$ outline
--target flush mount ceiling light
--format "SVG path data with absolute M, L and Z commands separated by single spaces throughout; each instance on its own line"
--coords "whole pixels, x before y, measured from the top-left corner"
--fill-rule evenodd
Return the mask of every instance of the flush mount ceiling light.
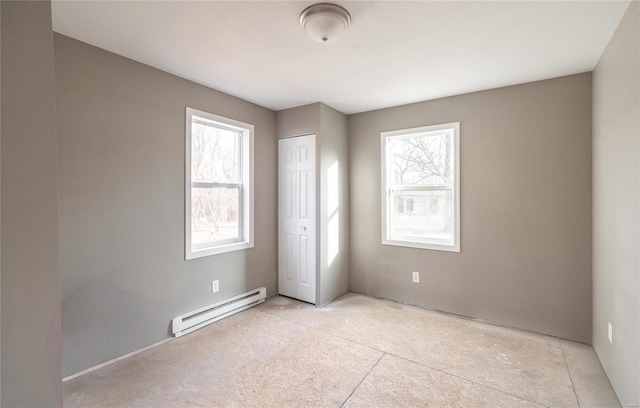
M 301 12 L 300 19 L 300 24 L 307 32 L 310 37 L 316 41 L 323 43 L 333 41 L 338 38 L 349 25 L 351 20 L 351 16 L 347 10 L 340 6 L 328 3 L 319 3 L 308 7 Z

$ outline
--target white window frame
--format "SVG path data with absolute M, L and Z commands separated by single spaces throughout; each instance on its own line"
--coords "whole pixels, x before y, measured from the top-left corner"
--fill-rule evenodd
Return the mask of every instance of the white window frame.
M 388 245 L 456 252 L 460 252 L 460 126 L 459 122 L 381 132 L 381 178 L 382 212 L 382 245 Z M 392 187 L 390 183 L 392 179 L 391 170 L 388 162 L 389 152 L 388 146 L 393 139 L 419 135 L 437 134 L 444 130 L 453 130 L 454 148 L 454 184 L 452 188 L 453 200 L 453 230 L 454 234 L 452 243 L 444 243 L 435 239 L 426 239 L 418 241 L 409 237 L 405 239 L 396 237 L 393 240 L 390 236 L 390 224 L 392 203 L 390 202 L 392 195 Z M 426 190 L 430 188 L 425 186 L 421 188 Z M 401 190 L 403 188 L 399 187 L 395 189 Z M 414 187 L 410 190 L 420 189 Z
M 254 160 L 253 140 L 254 136 L 254 126 L 250 124 L 191 108 L 186 107 L 185 179 L 185 259 L 187 260 L 239 250 L 250 248 L 254 247 L 254 168 L 253 164 Z M 192 182 L 191 176 L 192 126 L 193 116 L 209 122 L 214 126 L 229 129 L 240 132 L 242 140 L 241 163 L 242 180 L 241 184 L 227 183 L 200 183 Z M 193 248 L 191 244 L 191 205 L 192 187 L 226 187 L 239 188 L 241 207 L 238 212 L 241 236 L 239 240 L 221 240 L 212 245 L 201 245 L 197 248 Z

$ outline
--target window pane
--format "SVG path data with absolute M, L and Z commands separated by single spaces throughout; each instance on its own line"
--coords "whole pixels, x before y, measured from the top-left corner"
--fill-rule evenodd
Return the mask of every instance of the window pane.
M 407 137 L 399 137 L 391 139 L 389 149 L 390 185 L 452 185 L 454 181 L 453 171 L 454 165 L 453 132 L 449 131 L 445 131 L 441 133 L 426 135 L 418 135 Z
M 192 182 L 240 183 L 241 178 L 240 170 L 241 144 L 241 133 L 201 123 L 195 117 L 192 123 L 192 152 L 191 160 Z
M 427 191 L 396 191 L 391 194 L 389 206 L 391 210 L 389 232 L 391 239 L 418 241 L 436 241 L 445 243 L 453 240 L 453 217 L 452 194 L 451 190 L 431 190 Z
M 239 188 L 192 188 L 191 207 L 191 239 L 192 247 L 196 247 L 200 244 L 223 240 L 240 240 L 240 234 L 238 208 L 239 200 Z

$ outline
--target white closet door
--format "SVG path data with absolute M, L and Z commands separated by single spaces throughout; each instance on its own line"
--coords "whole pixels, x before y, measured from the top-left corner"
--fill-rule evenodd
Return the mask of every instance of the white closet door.
M 315 152 L 315 134 L 279 140 L 279 294 L 291 297 L 315 304 L 316 300 L 316 207 Z

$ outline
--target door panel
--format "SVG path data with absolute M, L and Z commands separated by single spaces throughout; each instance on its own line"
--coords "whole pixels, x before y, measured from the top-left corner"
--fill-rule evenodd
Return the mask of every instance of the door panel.
M 293 234 L 289 233 L 285 233 L 285 241 L 283 250 L 284 252 L 284 259 L 287 261 L 283 263 L 284 273 L 284 279 L 291 283 L 295 283 L 295 272 L 296 268 L 295 255 L 295 238 Z
M 286 180 L 284 184 L 283 188 L 285 188 L 285 197 L 284 201 L 285 209 L 285 214 L 287 218 L 293 217 L 294 200 L 295 198 L 293 193 L 294 181 L 295 174 L 291 171 L 287 171 L 285 175 Z
M 309 250 L 309 241 L 308 236 L 300 235 L 299 238 L 299 284 L 302 285 L 308 286 L 309 284 L 308 256 Z
M 308 171 L 299 171 L 299 184 L 298 182 L 299 189 L 299 219 L 304 220 L 308 219 L 308 205 L 307 201 L 308 185 Z
M 316 280 L 316 218 L 315 147 L 315 134 L 279 140 L 279 255 L 279 293 L 288 296 L 315 304 Z

